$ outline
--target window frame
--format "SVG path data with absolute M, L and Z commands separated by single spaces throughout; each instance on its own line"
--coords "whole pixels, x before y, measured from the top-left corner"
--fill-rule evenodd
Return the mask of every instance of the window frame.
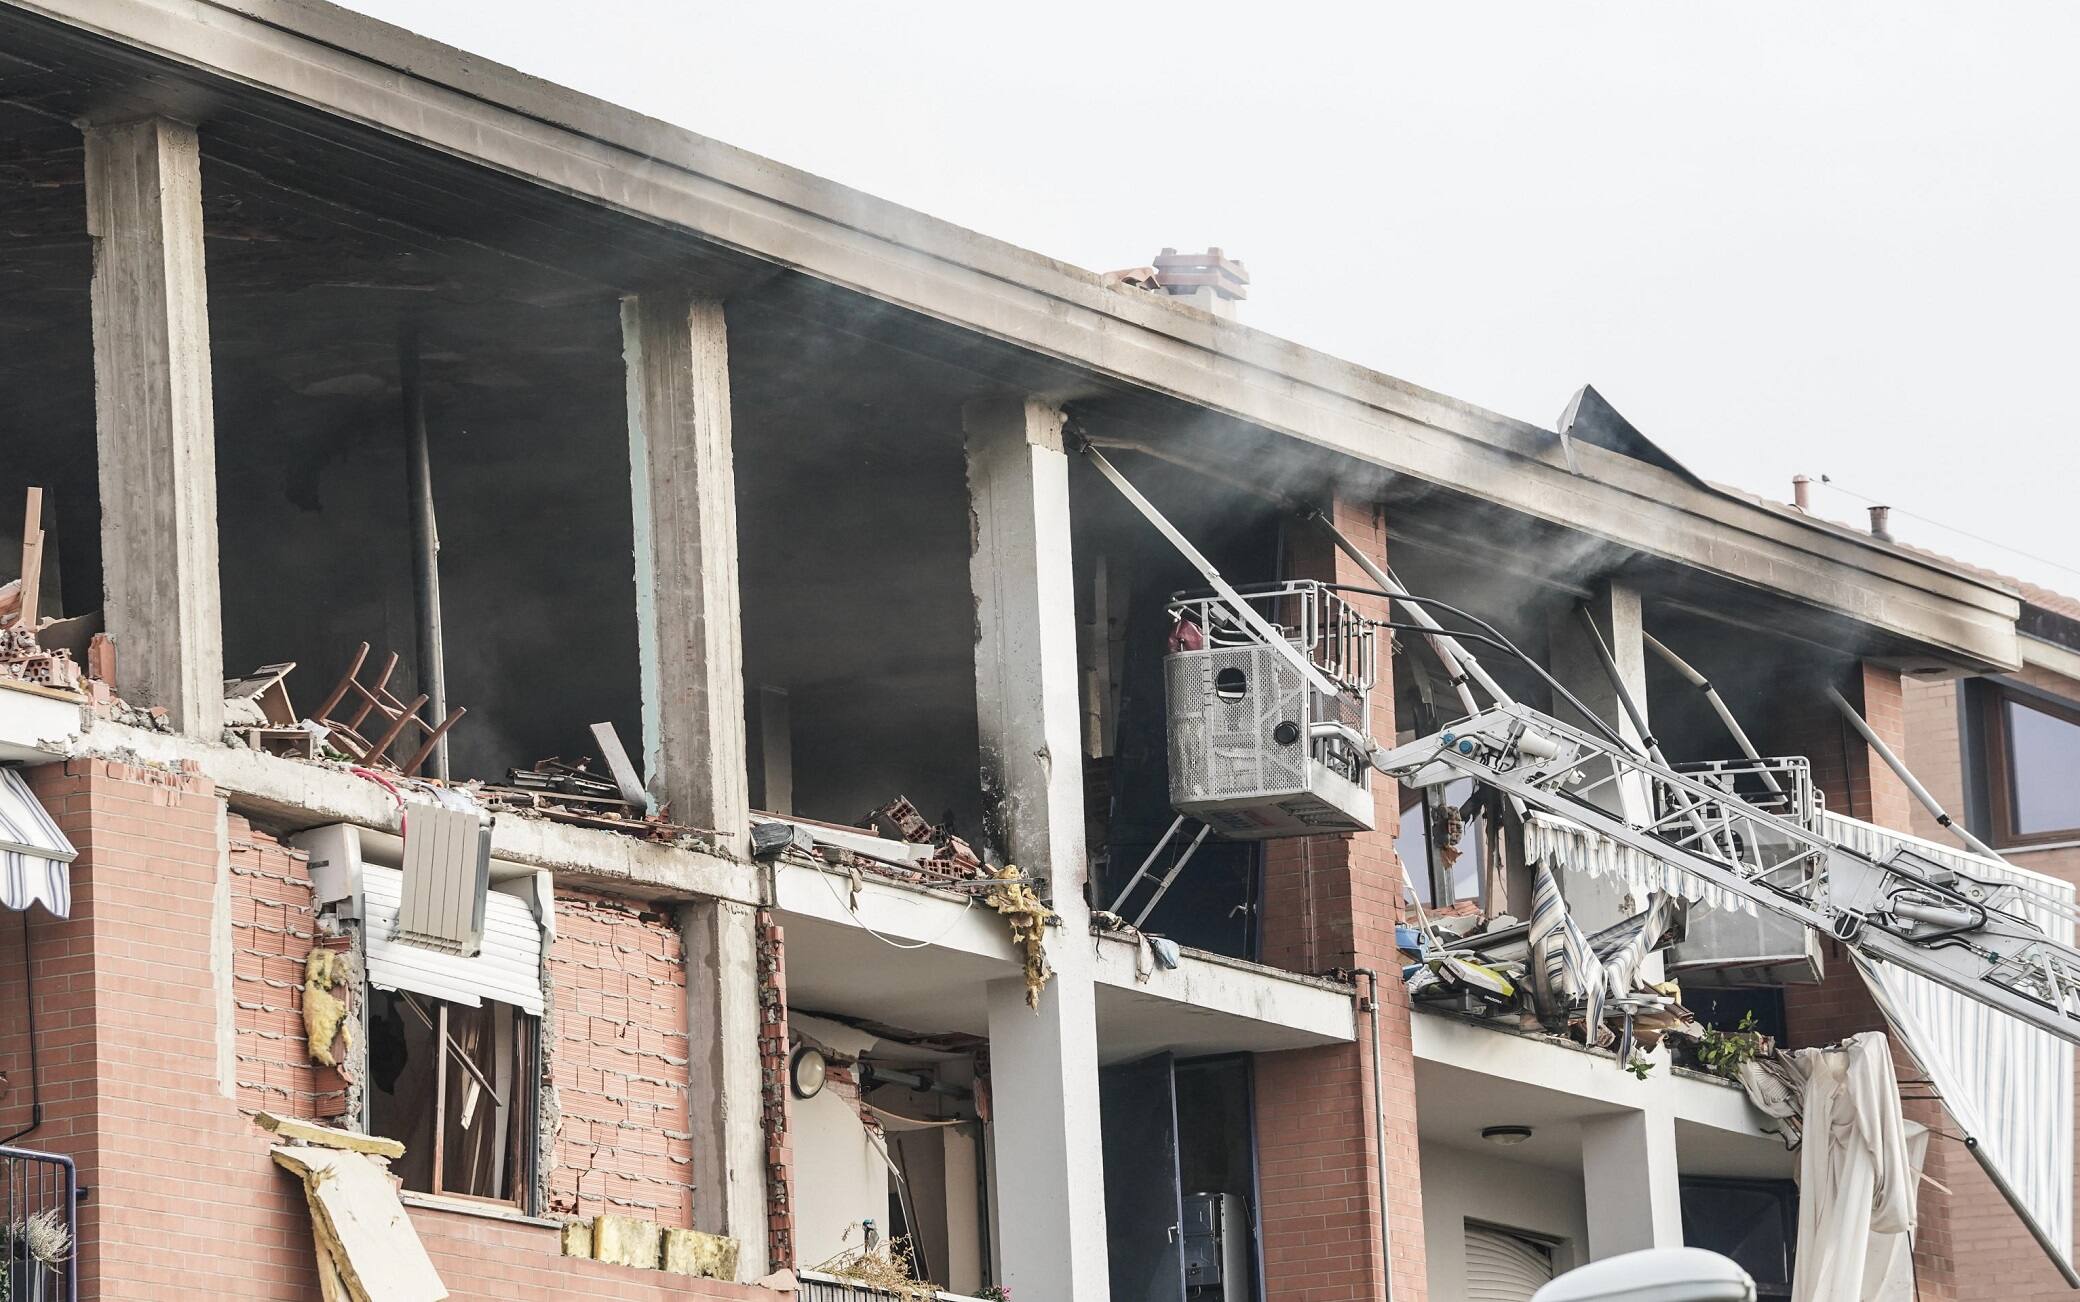
M 1994 846 L 2001 848 L 2028 848 L 2080 841 L 2080 826 L 2025 834 L 2016 827 L 2011 739 L 2007 715 L 2011 704 L 2019 705 L 2080 728 L 2080 706 L 2040 692 L 1999 681 L 1988 683 L 1981 717 L 1984 734 L 1983 755 L 1986 767 L 1987 809 Z
M 1683 1175 L 1678 1173 L 1679 1196 L 1692 1190 L 1743 1191 L 1774 1196 L 1780 1218 L 1782 1239 L 1785 1249 L 1784 1280 L 1756 1280 L 1758 1302 L 1774 1302 L 1789 1298 L 1796 1275 L 1800 1205 L 1800 1192 L 1796 1180 L 1790 1178 Z M 1684 1239 L 1686 1246 L 1702 1246 L 1690 1244 L 1688 1211 L 1682 1216 L 1685 1226 Z
M 1430 896 L 1429 901 L 1417 900 L 1426 910 L 1440 913 L 1469 906 L 1485 911 L 1488 905 L 1488 882 L 1491 857 L 1495 852 L 1494 837 L 1497 833 L 1492 806 L 1466 822 L 1467 832 L 1472 833 L 1477 823 L 1480 844 L 1471 894 L 1459 898 L 1451 885 L 1456 865 L 1445 865 L 1437 847 L 1433 815 L 1445 804 L 1445 793 L 1451 783 L 1415 789 L 1417 798 L 1414 804 L 1401 810 L 1400 818 L 1403 828 L 1411 817 L 1421 821 L 1424 856 L 1420 877 Z M 1408 865 L 1412 878 L 1418 873 L 1415 865 Z M 1472 853 L 1462 848 L 1461 854 Z
M 443 1189 L 446 1160 L 446 1127 L 449 1086 L 456 1074 L 470 1074 L 455 1062 L 461 1051 L 453 1045 L 449 1012 L 456 1007 L 470 1008 L 436 996 L 400 989 L 384 992 L 403 1005 L 417 1005 L 419 1017 L 431 1013 L 429 1032 L 440 1051 L 435 1062 L 428 1189 L 406 1191 L 420 1196 L 514 1210 L 526 1215 L 538 1214 L 537 1181 L 544 1139 L 540 1126 L 539 1106 L 543 1081 L 542 1035 L 544 1019 L 516 1006 L 485 998 L 484 1003 L 509 1010 L 515 1032 L 512 1097 L 504 1106 L 512 1125 L 506 1140 L 510 1185 L 516 1193 L 508 1198 Z M 373 1079 L 364 1095 L 365 1132 L 377 1135 L 374 1128 L 375 1092 Z

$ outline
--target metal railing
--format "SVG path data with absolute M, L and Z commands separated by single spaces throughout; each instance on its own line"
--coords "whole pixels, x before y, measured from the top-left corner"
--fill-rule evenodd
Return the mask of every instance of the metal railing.
M 77 1302 L 77 1174 L 72 1158 L 30 1150 L 0 1146 L 0 1302 Z
M 893 1291 L 817 1271 L 805 1270 L 798 1272 L 798 1302 L 868 1302 L 898 1297 Z M 941 1291 L 934 1295 L 938 1302 L 976 1302 L 966 1296 Z

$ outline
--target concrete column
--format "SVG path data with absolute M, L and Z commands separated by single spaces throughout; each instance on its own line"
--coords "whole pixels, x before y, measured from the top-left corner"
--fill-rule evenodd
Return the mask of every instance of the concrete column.
M 1047 945 L 1056 973 L 1035 1010 L 1028 1008 L 1022 979 L 994 981 L 988 988 L 995 1160 L 1004 1176 L 997 1184 L 999 1258 L 1005 1283 L 1019 1296 L 1105 1302 L 1109 1290 L 1098 1094 L 1095 1007 L 1084 885 L 1088 874 L 1083 827 L 1079 700 L 1067 465 L 1060 412 L 1032 399 L 976 402 L 964 410 L 972 534 L 971 579 L 975 600 L 977 698 L 986 811 L 992 844 L 1046 885 L 1061 920 Z
M 757 913 L 750 906 L 711 900 L 683 906 L 679 915 L 687 971 L 689 1100 L 695 1228 L 739 1239 L 741 1279 L 754 1280 L 781 1263 L 768 1263 L 766 1145 L 761 1123 L 763 1080 L 759 1041 L 760 1017 L 757 954 Z
M 211 373 L 205 277 L 199 145 L 194 127 L 161 117 L 89 126 L 85 131 L 87 225 L 93 243 L 92 312 L 106 628 L 117 646 L 118 690 L 134 704 L 164 707 L 180 732 L 212 741 L 221 733 L 223 662 Z
M 1550 627 L 1551 673 L 1604 722 L 1616 727 L 1622 736 L 1636 745 L 1643 740 L 1627 715 L 1597 649 L 1576 610 L 1570 607 L 1555 614 Z M 1645 714 L 1647 709 L 1645 656 L 1641 599 L 1636 589 L 1606 581 L 1584 602 L 1614 660 L 1635 705 Z M 1628 786 L 1621 793 L 1606 786 L 1588 797 L 1613 812 L 1644 813 L 1645 792 Z M 1556 699 L 1553 714 L 1564 722 L 1597 731 L 1568 704 Z
M 1582 1122 L 1583 1172 L 1589 1259 L 1596 1260 L 1646 1248 L 1683 1246 L 1679 1176 L 1673 1114 L 1659 1108 L 1593 1117 Z
M 1556 612 L 1549 628 L 1550 669 L 1554 676 L 1599 717 L 1637 747 L 1643 739 L 1626 714 L 1595 644 L 1572 607 Z M 1644 716 L 1647 710 L 1645 656 L 1640 596 L 1634 588 L 1606 581 L 1584 602 L 1618 668 L 1628 691 Z M 1563 870 L 1558 874 L 1570 907 L 1585 930 L 1592 934 L 1637 912 L 1645 900 L 1626 901 L 1627 890 L 1617 879 Z M 1629 779 L 1618 785 L 1607 784 L 1588 794 L 1587 799 L 1611 812 L 1636 819 L 1645 817 L 1650 799 L 1644 784 Z M 1554 700 L 1553 714 L 1564 722 L 1598 732 L 1563 700 Z M 1584 766 L 1591 783 L 1609 772 L 1607 763 Z M 1646 975 L 1658 980 L 1659 955 L 1651 956 Z
M 626 299 L 622 313 L 633 495 L 640 668 L 647 781 L 654 799 L 669 802 L 674 821 L 714 830 L 739 855 L 748 849 L 748 796 L 736 515 L 725 319 L 722 304 L 669 290 Z

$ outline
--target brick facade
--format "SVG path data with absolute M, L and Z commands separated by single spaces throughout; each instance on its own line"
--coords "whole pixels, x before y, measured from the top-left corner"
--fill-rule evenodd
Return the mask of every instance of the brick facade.
M 549 1179 L 549 1212 L 589 1218 L 604 1211 L 642 1217 L 669 1227 L 692 1228 L 691 1137 L 688 1127 L 688 1022 L 682 940 L 670 916 L 617 899 L 559 890 L 555 938 L 550 957 L 554 1034 L 545 1057 L 561 1118 Z
M 32 789 L 78 848 L 70 919 L 33 911 L 28 919 L 45 1122 L 20 1143 L 74 1157 L 92 1197 L 81 1207 L 79 1257 L 83 1297 L 317 1299 L 309 1219 L 299 1186 L 268 1159 L 269 1137 L 249 1120 L 253 1110 L 320 1110 L 340 1082 L 308 1061 L 302 1022 L 302 956 L 311 943 L 310 893 L 302 857 L 228 814 L 209 782 L 193 776 L 98 760 L 74 760 L 29 771 Z M 577 1296 L 630 1300 L 772 1298 L 770 1291 L 562 1258 L 554 1225 L 415 1207 L 411 1215 L 454 1298 L 540 1302 Z M 632 909 L 623 917 L 582 896 L 559 903 L 559 932 L 571 935 L 573 950 L 552 956 L 556 1004 L 615 987 L 662 1002 L 647 978 L 677 958 L 677 933 Z M 610 1062 L 680 1064 L 676 1124 L 657 1123 L 656 1136 L 684 1132 L 684 982 L 677 1011 L 631 1010 L 630 1034 L 587 1046 L 604 1082 Z M 29 1123 L 28 1019 L 9 1016 L 0 1030 L 0 1134 Z M 20 919 L 0 916 L 0 1002 L 24 1008 Z M 659 1145 L 645 1137 L 629 1161 L 627 1140 L 615 1147 L 614 1188 L 648 1189 Z M 620 1103 L 673 1116 L 670 1090 L 647 1081 L 618 1095 Z M 586 1079 L 567 1090 L 585 1107 Z
M 1268 1295 L 1284 1302 L 1368 1302 L 1385 1297 L 1369 1042 L 1257 1056 L 1255 1093 L 1260 1167 L 1261 1227 Z M 1380 1019 L 1393 1263 L 1392 1295 L 1399 1302 L 1420 1302 L 1427 1294 L 1409 1004 L 1401 983 L 1393 930 L 1401 907 L 1401 879 L 1393 848 L 1399 799 L 1391 779 L 1374 778 L 1379 827 L 1372 833 L 1267 842 L 1262 921 L 1263 961 L 1292 971 L 1314 972 L 1368 968 L 1382 973 Z M 1301 530 L 1289 540 L 1293 575 L 1371 586 L 1366 575 L 1312 530 Z M 1383 517 L 1371 506 L 1340 500 L 1335 507 L 1336 526 L 1371 555 L 1384 562 L 1387 536 Z M 1395 736 L 1390 668 L 1382 646 L 1381 681 L 1372 700 L 1374 734 L 1389 739 Z M 1382 603 L 1358 601 L 1367 614 L 1383 617 Z
M 1910 832 L 1912 800 L 1905 787 L 1823 696 L 1815 691 L 1800 701 L 1806 713 L 1779 723 L 1779 731 L 1811 740 L 1807 754 L 1828 807 L 1880 826 Z M 1942 1192 L 1963 1165 L 1975 1165 L 1941 1136 L 1950 1130 L 1939 1104 L 1925 1100 L 1906 1103 L 1906 1114 L 1932 1130 L 1924 1171 L 1931 1181 L 1920 1185 L 1914 1255 L 1918 1302 L 1936 1302 L 1973 1294 L 1959 1293 L 1959 1273 L 1953 1255 L 1952 1198 Z M 1820 986 L 1790 986 L 1785 989 L 1786 1030 L 1790 1047 L 1824 1046 L 1861 1032 L 1890 1030 L 1846 952 L 1831 940 L 1823 943 L 1828 972 Z M 1906 747 L 1905 682 L 1896 670 L 1861 662 L 1852 669 L 1844 694 L 1897 754 Z M 1919 1068 L 1895 1046 L 1895 1067 L 1903 1081 L 1919 1076 Z
M 770 910 L 761 909 L 757 916 L 761 1024 L 759 1038 L 762 1083 L 761 1124 L 766 1140 L 768 1223 L 768 1259 L 774 1262 L 794 1262 L 794 1217 L 792 1191 L 791 1091 L 787 1083 L 790 1046 L 785 968 L 785 936 Z
M 2074 1295 L 1975 1162 L 1958 1153 L 1948 1163 L 1942 1179 L 1955 1193 L 1949 1201 L 1948 1224 L 1958 1279 L 1973 1281 L 1972 1297 L 1996 1297 L 2017 1302 L 2048 1302 Z M 1953 817 L 1962 819 L 1966 804 L 1963 773 L 1964 734 L 1960 725 L 1959 686 L 1955 681 L 1909 681 L 1904 694 L 1905 758 L 1917 777 Z M 2080 847 L 2003 850 L 2003 855 L 2016 865 L 2080 885 Z M 2067 700 L 2080 702 L 2080 683 L 2035 669 L 2026 669 L 2015 677 Z M 1952 845 L 1955 839 L 1917 807 L 1913 812 L 1913 831 L 1929 839 Z M 2080 1181 L 2076 1181 L 2076 1205 L 2080 1205 Z

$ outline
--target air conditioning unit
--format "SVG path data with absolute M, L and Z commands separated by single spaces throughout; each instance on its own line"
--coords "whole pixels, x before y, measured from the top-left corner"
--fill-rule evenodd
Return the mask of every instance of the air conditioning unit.
M 1203 821 L 1224 837 L 1246 840 L 1365 831 L 1376 826 L 1368 763 L 1355 741 L 1366 741 L 1372 648 L 1371 626 L 1325 588 L 1309 582 L 1245 593 L 1249 600 L 1291 620 L 1280 626 L 1337 690 L 1329 694 L 1310 684 L 1289 649 L 1265 644 L 1207 598 L 1178 598 L 1171 605 L 1172 618 L 1191 631 L 1165 661 L 1171 805 L 1178 813 Z

